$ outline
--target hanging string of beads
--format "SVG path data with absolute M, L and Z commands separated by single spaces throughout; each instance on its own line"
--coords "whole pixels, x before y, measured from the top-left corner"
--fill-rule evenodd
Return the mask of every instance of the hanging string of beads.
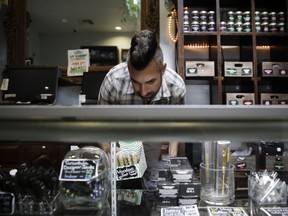
M 176 9 L 174 9 L 169 13 L 168 18 L 168 33 L 169 37 L 174 43 L 177 42 L 178 38 L 178 30 L 177 32 L 178 27 L 178 19 Z M 172 33 L 171 24 L 172 26 L 172 20 L 175 20 L 176 27 L 176 31 L 177 31 L 175 38 Z M 174 25 L 174 22 L 173 23 Z

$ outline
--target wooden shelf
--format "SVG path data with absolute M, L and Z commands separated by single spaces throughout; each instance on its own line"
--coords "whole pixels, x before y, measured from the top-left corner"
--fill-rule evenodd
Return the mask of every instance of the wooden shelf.
M 271 91 L 271 93 L 283 93 L 288 94 L 288 89 L 284 87 L 288 85 L 288 76 L 283 76 L 280 83 L 274 80 L 280 80 L 274 77 L 262 77 L 262 72 L 261 65 L 262 61 L 279 62 L 288 62 L 288 34 L 287 30 L 288 16 L 288 0 L 280 0 L 276 3 L 268 0 L 247 0 L 239 1 L 217 0 L 210 1 L 206 0 L 193 2 L 184 0 L 177 0 L 178 26 L 178 33 L 179 37 L 177 45 L 177 69 L 182 78 L 186 80 L 213 80 L 214 82 L 210 82 L 210 88 L 215 88 L 215 81 L 218 83 L 216 85 L 217 91 L 210 91 L 210 101 L 219 104 L 225 104 L 224 100 L 227 87 L 224 85 L 231 85 L 235 80 L 239 83 L 245 83 L 246 86 L 239 88 L 239 93 L 246 93 L 241 91 L 246 90 L 249 84 L 255 96 L 255 104 L 261 104 L 260 98 L 260 94 L 263 93 L 263 87 L 267 91 Z M 193 10 L 202 11 L 215 11 L 215 31 L 211 32 L 204 32 L 184 31 L 184 8 L 188 8 L 190 25 L 192 18 L 191 13 Z M 255 32 L 255 11 L 266 11 L 270 12 L 272 11 L 279 12 L 285 12 L 285 32 Z M 227 21 L 227 12 L 230 11 L 250 11 L 251 32 L 220 31 L 220 21 Z M 185 70 L 185 60 L 214 61 L 215 65 L 215 76 L 210 78 L 204 77 L 186 77 Z M 252 67 L 253 73 L 252 77 L 224 77 L 224 61 L 246 62 L 245 61 L 252 62 Z M 198 43 L 202 51 L 196 50 Z M 191 50 L 186 49 L 188 44 Z M 202 48 L 200 44 L 206 44 Z M 275 92 L 279 90 L 284 92 Z

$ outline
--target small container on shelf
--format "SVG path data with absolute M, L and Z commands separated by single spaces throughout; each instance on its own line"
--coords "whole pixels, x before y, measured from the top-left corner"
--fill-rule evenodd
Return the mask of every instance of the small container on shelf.
M 250 22 L 251 18 L 250 13 L 250 11 L 244 11 L 243 16 L 243 21 L 246 22 Z
M 220 31 L 227 31 L 227 26 L 225 21 L 221 21 L 220 24 Z
M 208 22 L 215 22 L 215 11 L 208 11 L 207 15 L 208 17 Z

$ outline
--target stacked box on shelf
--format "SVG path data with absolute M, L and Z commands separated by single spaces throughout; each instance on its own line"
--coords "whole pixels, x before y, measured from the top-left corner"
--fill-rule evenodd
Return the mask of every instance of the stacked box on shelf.
M 276 93 L 261 93 L 261 104 L 266 105 L 288 105 L 288 94 Z
M 251 62 L 231 62 L 225 61 L 224 64 L 224 73 L 226 77 L 252 77 L 253 73 L 253 63 Z
M 226 104 L 229 105 L 251 105 L 255 104 L 255 98 L 254 93 L 226 93 Z
M 262 76 L 265 77 L 287 77 L 288 75 L 288 62 L 269 62 L 263 61 L 262 64 Z

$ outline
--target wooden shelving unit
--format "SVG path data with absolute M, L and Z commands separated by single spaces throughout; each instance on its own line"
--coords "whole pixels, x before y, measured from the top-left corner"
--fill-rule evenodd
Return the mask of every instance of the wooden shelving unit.
M 226 93 L 250 93 L 254 94 L 255 104 L 262 104 L 260 97 L 261 93 L 288 93 L 288 78 L 287 74 L 282 76 L 273 76 L 267 77 L 262 75 L 262 61 L 275 62 L 288 62 L 288 41 L 287 24 L 288 4 L 287 0 L 278 0 L 274 1 L 264 0 L 238 0 L 234 1 L 224 0 L 205 0 L 199 1 L 177 0 L 178 24 L 178 31 L 179 37 L 177 45 L 178 57 L 177 62 L 179 74 L 186 80 L 209 80 L 210 89 L 215 89 L 210 91 L 211 104 L 226 104 Z M 203 31 L 196 32 L 183 30 L 183 24 L 184 8 L 188 7 L 189 15 L 191 17 L 191 11 L 196 10 L 215 11 L 215 31 Z M 284 25 L 285 31 L 281 32 L 277 30 L 277 32 L 256 32 L 255 11 L 277 12 L 284 12 Z M 220 23 L 225 20 L 228 11 L 250 11 L 251 32 L 233 32 L 220 30 Z M 214 77 L 187 77 L 185 70 L 185 61 L 191 58 L 197 60 L 214 61 L 215 67 L 215 73 Z M 245 61 L 252 62 L 253 75 L 249 77 L 226 77 L 224 71 L 224 61 L 246 62 Z M 199 54 L 194 50 L 187 51 L 184 46 L 193 44 L 203 44 L 207 45 L 204 51 Z

